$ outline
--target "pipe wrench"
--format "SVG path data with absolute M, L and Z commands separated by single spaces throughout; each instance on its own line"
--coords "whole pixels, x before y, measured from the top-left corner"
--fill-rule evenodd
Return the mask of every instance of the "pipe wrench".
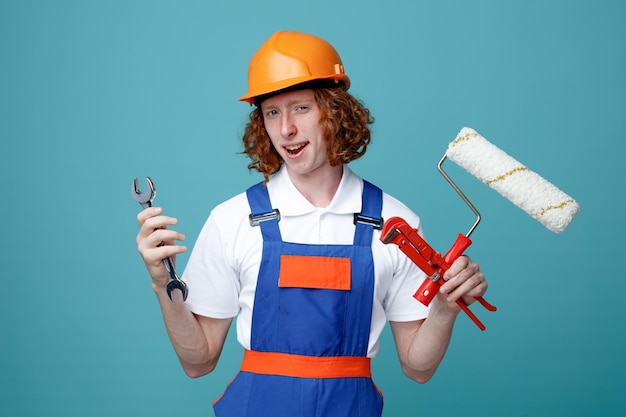
M 477 217 L 475 222 L 465 235 L 459 234 L 454 244 L 443 256 L 432 248 L 419 234 L 417 229 L 412 228 L 403 218 L 393 217 L 386 221 L 381 232 L 380 240 L 385 244 L 394 243 L 428 276 L 413 296 L 421 303 L 428 306 L 437 293 L 443 282 L 443 276 L 453 263 L 472 243 L 469 237 L 481 220 L 480 214 L 474 206 L 442 168 L 442 164 L 447 158 L 445 154 L 438 163 L 438 170 L 474 213 Z M 485 326 L 460 298 L 456 302 L 459 306 L 481 330 L 485 330 Z M 496 311 L 496 307 L 490 304 L 481 297 L 475 299 L 489 311 Z
M 423 304 L 428 306 L 437 293 L 443 282 L 443 275 L 471 243 L 470 239 L 463 234 L 459 234 L 454 244 L 443 257 L 429 245 L 418 233 L 417 229 L 412 228 L 406 221 L 398 217 L 392 217 L 385 222 L 381 234 L 381 241 L 386 244 L 395 243 L 428 277 L 417 290 L 413 297 Z M 485 326 L 461 299 L 455 300 L 459 306 L 481 330 L 485 330 Z M 480 296 L 475 299 L 489 311 L 496 311 L 496 307 L 491 305 Z

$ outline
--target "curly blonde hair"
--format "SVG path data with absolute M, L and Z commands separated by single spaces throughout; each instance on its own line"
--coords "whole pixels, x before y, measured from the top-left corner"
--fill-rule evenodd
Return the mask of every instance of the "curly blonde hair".
M 371 134 L 368 126 L 374 122 L 369 110 L 358 100 L 350 94 L 345 86 L 333 88 L 317 88 L 313 89 L 316 102 L 320 109 L 321 115 L 320 119 L 323 135 L 327 143 L 327 156 L 331 166 L 335 166 L 353 161 L 364 155 L 371 140 Z M 243 137 L 244 153 L 252 160 L 248 165 L 248 169 L 257 171 L 263 174 L 266 182 L 270 175 L 278 171 L 283 161 L 273 146 L 264 126 L 263 117 L 260 104 L 249 113 L 249 121 L 246 125 Z

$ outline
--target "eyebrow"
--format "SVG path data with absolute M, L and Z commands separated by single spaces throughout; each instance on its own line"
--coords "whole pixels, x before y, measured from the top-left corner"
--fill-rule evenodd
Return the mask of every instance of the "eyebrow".
M 309 104 L 314 104 L 317 102 L 313 99 L 293 99 L 285 103 L 286 108 L 287 107 L 291 107 L 298 104 L 304 104 L 311 105 Z M 264 107 L 262 103 L 262 106 L 264 111 L 270 108 L 276 108 L 279 106 L 273 105 L 267 105 L 267 107 Z

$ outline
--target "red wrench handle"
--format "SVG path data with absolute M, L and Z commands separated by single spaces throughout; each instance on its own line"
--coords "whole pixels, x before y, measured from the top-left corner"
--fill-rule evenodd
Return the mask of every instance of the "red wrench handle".
M 467 304 L 466 304 L 461 300 L 459 299 L 455 302 L 477 326 L 480 330 L 484 331 L 486 328 L 485 326 L 478 318 L 469 308 Z
M 443 257 L 443 261 L 438 271 L 440 275 L 437 280 L 426 279 L 415 294 L 414 297 L 419 301 L 426 305 L 430 303 L 438 291 L 443 281 L 443 275 L 450 267 L 455 260 L 462 255 L 467 248 L 471 245 L 472 241 L 464 235 L 459 234 L 454 244 Z M 462 300 L 458 299 L 456 303 L 475 324 L 482 330 L 487 329 L 484 325 Z M 486 301 L 481 295 L 475 298 L 483 307 L 490 311 L 496 311 L 497 308 Z
M 454 244 L 444 256 L 444 260 L 451 265 L 457 258 L 461 256 L 464 252 L 472 243 L 470 239 L 464 235 L 459 234 Z M 475 315 L 471 312 L 466 304 L 461 300 L 457 300 L 457 303 L 463 310 L 482 331 L 486 328 Z M 498 309 L 486 301 L 482 296 L 479 296 L 474 298 L 484 307 L 489 311 L 495 311 Z
M 465 235 L 459 234 L 453 245 L 442 258 L 438 256 L 434 261 L 437 267 L 436 276 L 432 276 L 424 281 L 415 294 L 414 297 L 424 305 L 429 305 L 432 300 L 436 295 L 443 281 L 443 275 L 450 267 L 455 260 L 462 255 L 465 250 L 471 245 L 472 241 L 467 237 Z

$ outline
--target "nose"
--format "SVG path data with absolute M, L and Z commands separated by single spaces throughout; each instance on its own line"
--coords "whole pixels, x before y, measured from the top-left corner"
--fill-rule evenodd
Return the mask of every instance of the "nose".
M 281 133 L 283 137 L 290 138 L 296 135 L 297 129 L 292 119 L 291 115 L 287 113 L 288 114 L 283 114 L 281 118 Z

